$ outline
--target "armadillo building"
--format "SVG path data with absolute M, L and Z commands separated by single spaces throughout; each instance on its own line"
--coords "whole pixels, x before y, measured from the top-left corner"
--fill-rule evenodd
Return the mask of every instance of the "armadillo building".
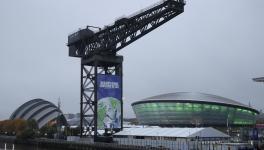
M 140 124 L 144 125 L 167 126 L 211 126 L 215 127 L 238 126 L 251 126 L 255 125 L 256 121 L 256 116 L 259 112 L 253 108 L 233 100 L 218 96 L 209 94 L 200 93 L 179 92 L 175 93 L 171 93 L 159 95 L 151 97 L 132 103 L 133 109 Z
M 42 99 L 34 99 L 29 101 L 28 101 L 19 107 L 11 114 L 10 119 L 11 120 L 15 119 L 34 120 L 38 123 L 38 127 L 40 128 L 47 124 L 49 122 L 55 119 L 59 116 L 60 116 L 62 123 L 65 124 L 66 122 L 66 120 L 63 114 L 59 108 L 57 106 L 50 102 Z

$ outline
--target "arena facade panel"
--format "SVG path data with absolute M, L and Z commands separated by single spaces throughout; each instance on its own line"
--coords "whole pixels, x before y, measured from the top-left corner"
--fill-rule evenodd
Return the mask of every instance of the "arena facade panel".
M 23 104 L 14 111 L 10 117 L 10 120 L 19 119 L 30 120 L 34 120 L 38 123 L 38 127 L 40 128 L 47 124 L 48 122 L 53 120 L 57 118 L 59 116 L 64 114 L 62 112 L 57 106 L 50 102 L 42 99 L 33 99 Z M 63 116 L 63 120 L 66 120 L 64 116 Z
M 255 125 L 256 121 L 256 117 L 259 112 L 253 108 L 233 100 L 218 96 L 209 94 L 200 93 L 180 92 L 172 93 L 164 94 L 147 98 L 133 103 L 132 106 L 138 120 L 140 124 L 144 125 L 165 126 L 185 127 L 198 126 L 211 126 L 215 127 L 238 126 L 251 126 Z

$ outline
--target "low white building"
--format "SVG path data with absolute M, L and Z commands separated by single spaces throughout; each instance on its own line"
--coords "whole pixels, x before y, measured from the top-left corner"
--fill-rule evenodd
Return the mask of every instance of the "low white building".
M 124 128 L 123 131 L 114 134 L 114 141 L 120 144 L 129 145 L 135 145 L 153 147 L 162 147 L 170 149 L 179 149 L 183 150 L 194 149 L 209 149 L 210 147 L 213 149 L 222 149 L 221 143 L 229 140 L 230 136 L 215 129 L 210 127 L 206 128 L 168 128 L 152 127 L 148 127 L 142 128 L 136 127 L 138 128 Z

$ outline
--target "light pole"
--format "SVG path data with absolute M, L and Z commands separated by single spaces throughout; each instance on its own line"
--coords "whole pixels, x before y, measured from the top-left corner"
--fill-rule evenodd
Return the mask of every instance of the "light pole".
M 263 82 L 264 84 L 264 77 L 259 77 L 257 78 L 256 78 L 251 79 L 255 82 Z M 254 141 L 255 140 L 255 136 L 254 135 L 257 135 L 257 139 L 258 137 L 258 131 L 256 127 L 256 125 L 253 131 Z M 254 143 L 254 147 L 257 147 L 259 143 Z M 255 133 L 256 134 L 254 134 L 254 133 Z

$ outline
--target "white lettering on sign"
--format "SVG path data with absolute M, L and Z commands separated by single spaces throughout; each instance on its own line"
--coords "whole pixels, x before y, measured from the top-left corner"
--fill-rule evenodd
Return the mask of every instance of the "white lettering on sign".
M 118 82 L 102 81 L 100 81 L 100 83 L 99 87 L 104 88 L 119 88 L 119 86 Z

